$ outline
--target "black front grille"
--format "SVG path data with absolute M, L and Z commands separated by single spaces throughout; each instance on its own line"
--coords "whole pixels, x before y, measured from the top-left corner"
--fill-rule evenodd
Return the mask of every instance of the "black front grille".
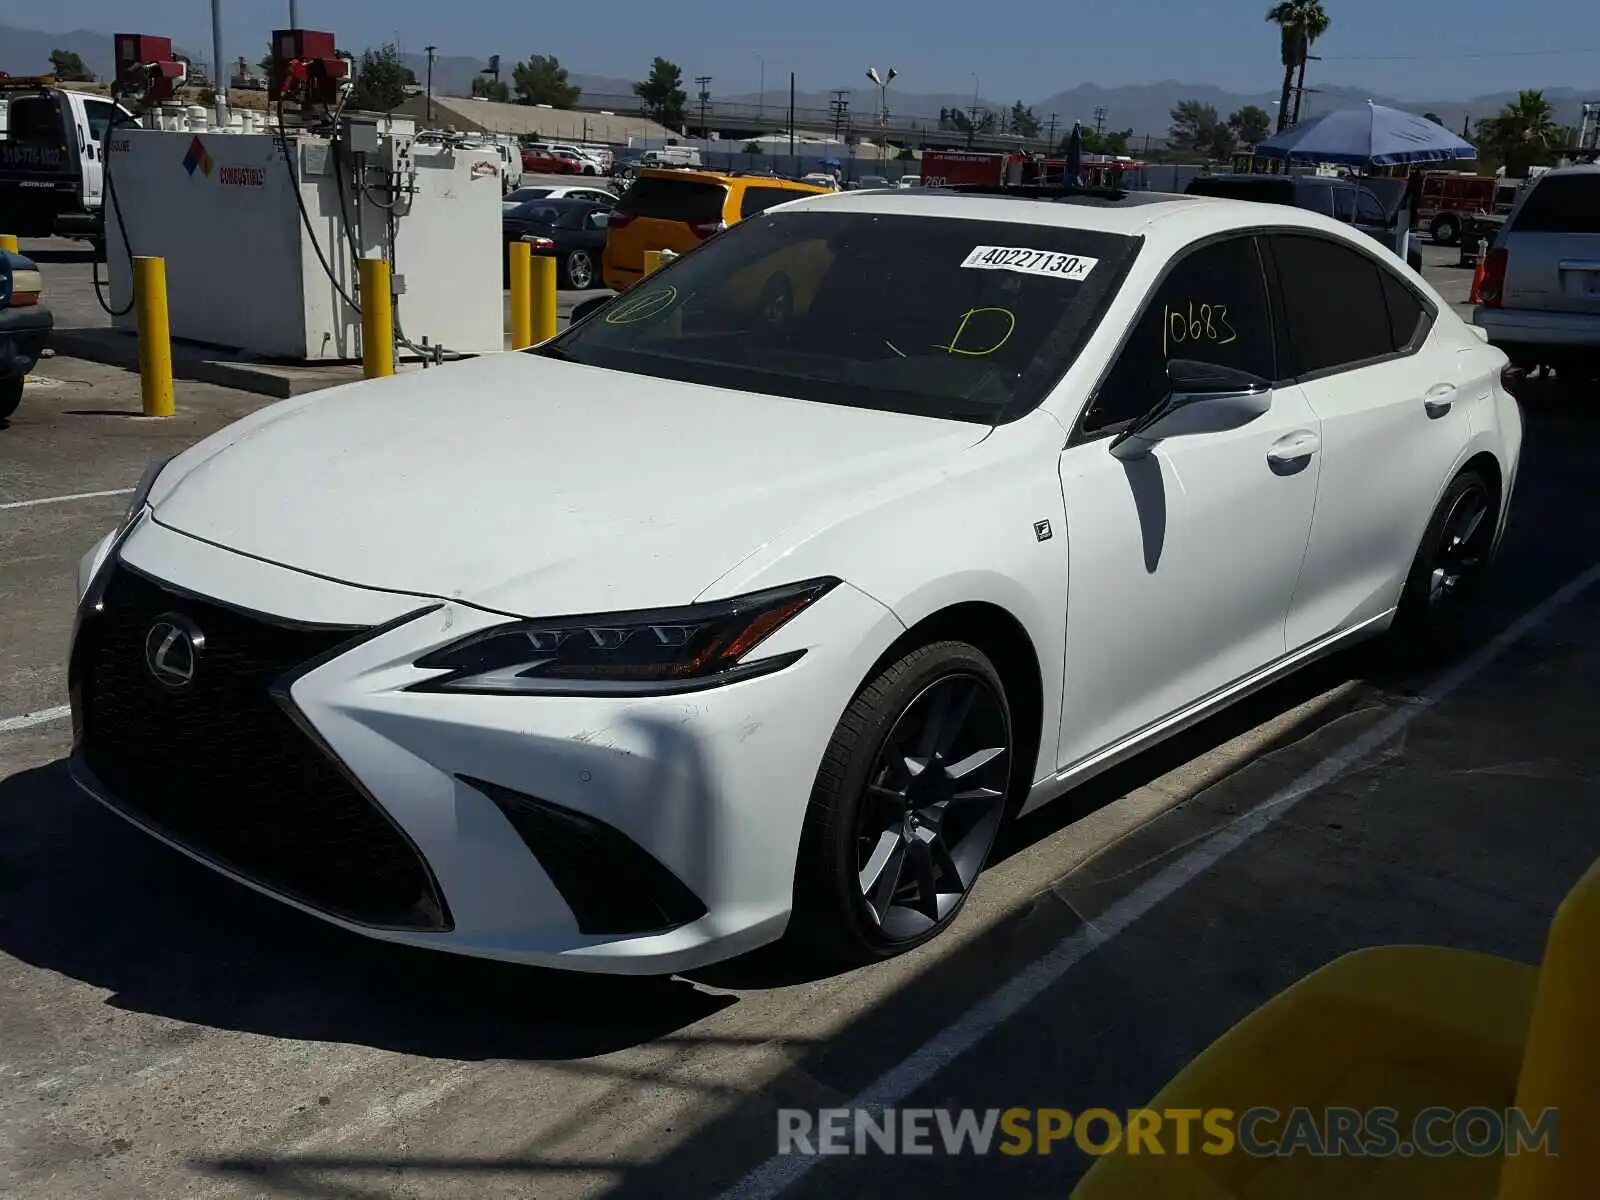
M 98 610 L 84 619 L 74 651 L 73 683 L 81 721 L 80 752 L 112 803 L 176 842 L 273 890 L 349 920 L 381 927 L 444 929 L 450 924 L 428 870 L 414 846 L 272 694 L 272 689 L 330 651 L 371 631 L 296 627 L 184 594 L 120 565 L 112 569 Z M 190 683 L 175 688 L 159 683 L 147 665 L 146 641 L 154 624 L 173 613 L 204 635 Z

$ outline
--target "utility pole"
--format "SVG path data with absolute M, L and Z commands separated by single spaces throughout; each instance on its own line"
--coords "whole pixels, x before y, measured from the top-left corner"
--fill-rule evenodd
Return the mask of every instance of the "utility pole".
M 300 28 L 298 21 L 298 5 L 296 0 L 289 0 L 289 26 L 292 30 Z
M 791 71 L 790 76 L 788 122 L 789 146 L 789 153 L 792 160 L 795 154 L 795 73 Z
M 212 0 L 211 9 L 213 52 L 212 60 L 216 68 L 214 74 L 220 75 L 223 69 L 223 43 L 220 7 L 220 0 Z M 215 99 L 214 109 L 218 126 L 225 126 L 227 122 L 227 88 L 225 79 L 218 87 L 217 80 L 213 78 L 212 82 Z
M 437 49 L 436 45 L 429 45 L 425 47 L 426 61 L 426 97 L 425 104 L 426 122 L 431 123 L 433 119 L 432 108 L 432 83 L 433 65 Z
M 1058 120 L 1058 114 L 1051 112 L 1047 126 L 1047 152 L 1052 151 L 1055 145 L 1055 140 L 1054 136 Z
M 1107 108 L 1103 105 L 1097 105 L 1093 110 L 1095 125 L 1095 130 L 1097 134 L 1102 133 L 1107 113 Z
M 701 138 L 708 141 L 709 135 L 707 117 L 707 107 L 711 94 L 709 90 L 712 80 L 711 76 L 699 76 L 695 80 L 698 90 L 698 97 L 700 108 Z
M 841 140 L 845 139 L 849 126 L 848 110 L 849 106 L 849 91 L 842 89 L 833 91 L 829 107 L 833 117 L 833 127 L 835 136 Z

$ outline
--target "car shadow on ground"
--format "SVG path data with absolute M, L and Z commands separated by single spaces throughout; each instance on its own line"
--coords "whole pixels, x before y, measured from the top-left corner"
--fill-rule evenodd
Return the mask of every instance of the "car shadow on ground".
M 664 1037 L 735 1001 L 676 980 L 596 977 L 488 962 L 385 944 L 347 933 L 227 880 L 153 840 L 79 793 L 61 761 L 0 780 L 0 953 L 106 990 L 113 1006 L 219 1028 L 304 1040 L 350 1043 L 441 1059 L 564 1059 L 588 1057 Z

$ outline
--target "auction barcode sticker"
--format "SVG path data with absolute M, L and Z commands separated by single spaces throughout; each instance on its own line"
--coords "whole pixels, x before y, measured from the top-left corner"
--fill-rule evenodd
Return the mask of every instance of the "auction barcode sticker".
M 1098 263 L 1097 258 L 1017 247 L 976 246 L 961 264 L 962 268 L 1010 271 L 1072 281 L 1083 281 Z

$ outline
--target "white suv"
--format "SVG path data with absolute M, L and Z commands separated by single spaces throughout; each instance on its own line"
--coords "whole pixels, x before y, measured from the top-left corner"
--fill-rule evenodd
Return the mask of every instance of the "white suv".
M 1551 365 L 1558 373 L 1581 379 L 1600 379 L 1600 165 L 1556 169 L 1541 176 L 1525 190 L 1485 260 L 1473 322 L 1520 367 Z

